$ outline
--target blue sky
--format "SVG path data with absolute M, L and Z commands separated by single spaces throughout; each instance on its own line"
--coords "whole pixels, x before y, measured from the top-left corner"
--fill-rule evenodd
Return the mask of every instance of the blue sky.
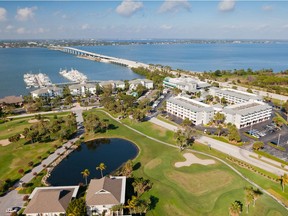
M 226 0 L 196 1 L 181 0 L 173 1 L 151 1 L 143 0 L 138 1 L 132 0 L 112 1 L 108 0 L 104 1 L 0 1 L 0 39 L 54 39 L 71 38 L 80 39 L 84 38 L 103 39 L 155 39 L 159 38 L 200 39 L 288 39 L 288 1 L 262 1 Z

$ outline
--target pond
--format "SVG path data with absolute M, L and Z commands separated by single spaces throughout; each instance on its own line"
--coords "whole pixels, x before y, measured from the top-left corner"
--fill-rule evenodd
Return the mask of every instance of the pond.
M 130 159 L 135 158 L 138 153 L 138 149 L 136 145 L 129 141 L 122 139 L 114 138 L 112 139 L 98 139 L 81 144 L 78 149 L 71 153 L 56 166 L 48 179 L 49 183 L 54 186 L 71 185 L 77 185 L 81 183 L 85 184 L 85 180 L 81 174 L 83 170 L 87 169 L 90 171 L 90 175 L 88 178 L 88 184 L 91 178 L 101 178 L 100 170 L 96 170 L 96 168 L 100 163 L 104 163 L 107 169 L 103 170 L 103 175 L 107 175 L 118 169 L 121 165 Z

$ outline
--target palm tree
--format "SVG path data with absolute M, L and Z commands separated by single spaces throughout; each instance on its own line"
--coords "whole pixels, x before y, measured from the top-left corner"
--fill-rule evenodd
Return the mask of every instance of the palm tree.
M 255 207 L 256 201 L 263 193 L 258 189 L 254 190 L 253 191 L 253 207 Z
M 278 180 L 279 180 L 282 187 L 282 191 L 284 192 L 284 191 L 285 187 L 284 189 L 286 183 L 287 185 L 288 182 L 288 175 L 285 173 L 284 175 L 280 176 Z
M 87 178 L 90 174 L 90 171 L 87 169 L 86 169 L 80 173 L 84 176 L 82 177 L 85 178 L 86 186 L 87 184 Z
M 246 187 L 245 190 L 245 202 L 247 209 L 247 215 L 249 212 L 249 208 L 250 204 L 254 201 L 254 191 L 252 187 Z
M 239 216 L 242 210 L 242 207 L 240 202 L 238 201 L 234 201 L 234 202 L 230 204 L 229 211 L 229 215 L 232 216 Z
M 107 169 L 106 168 L 106 166 L 103 162 L 99 164 L 100 165 L 96 167 L 96 170 L 100 170 L 102 178 L 103 178 L 103 170 Z

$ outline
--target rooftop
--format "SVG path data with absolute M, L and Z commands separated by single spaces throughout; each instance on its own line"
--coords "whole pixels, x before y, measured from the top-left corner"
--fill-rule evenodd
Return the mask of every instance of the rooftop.
M 272 109 L 272 107 L 267 104 L 263 102 L 253 101 L 249 101 L 244 103 L 239 104 L 235 104 L 230 106 L 225 107 L 223 110 L 225 113 L 234 114 L 246 115 L 261 111 L 263 110 Z
M 9 104 L 22 103 L 24 100 L 22 96 L 9 96 L 5 97 L 1 99 L 0 100 L 0 104 L 3 103 Z
M 178 105 L 183 107 L 192 111 L 198 112 L 205 111 L 213 111 L 213 108 L 206 104 L 195 100 L 186 98 L 187 97 L 178 96 L 177 97 L 173 97 L 168 99 L 167 101 Z

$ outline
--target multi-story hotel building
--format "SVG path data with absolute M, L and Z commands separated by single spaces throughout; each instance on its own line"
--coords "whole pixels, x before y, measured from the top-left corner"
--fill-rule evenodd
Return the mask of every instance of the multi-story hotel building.
M 214 111 L 213 108 L 206 104 L 198 101 L 196 100 L 190 99 L 186 97 L 180 96 L 176 96 L 178 97 L 174 97 L 167 100 L 166 107 L 167 112 L 183 119 L 187 118 L 192 121 L 193 124 L 198 125 L 202 124 L 206 124 L 212 120 L 214 115 Z
M 272 107 L 267 104 L 263 102 L 257 101 L 249 101 L 244 103 L 231 105 L 224 108 L 223 111 L 226 117 L 225 122 L 235 124 L 238 129 L 250 126 L 266 120 L 270 119 L 272 112 Z
M 250 93 L 232 89 L 221 89 L 213 87 L 209 89 L 209 91 L 212 96 L 218 96 L 221 100 L 221 98 L 225 98 L 228 103 L 233 104 L 237 104 L 246 102 L 252 99 L 253 100 L 258 101 L 262 101 L 262 99 L 260 96 Z
M 174 78 L 166 77 L 163 81 L 163 83 L 164 87 L 171 88 L 177 88 L 183 91 L 194 92 L 201 89 L 210 87 L 210 84 L 189 77 L 189 78 L 182 77 L 178 78 Z

